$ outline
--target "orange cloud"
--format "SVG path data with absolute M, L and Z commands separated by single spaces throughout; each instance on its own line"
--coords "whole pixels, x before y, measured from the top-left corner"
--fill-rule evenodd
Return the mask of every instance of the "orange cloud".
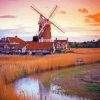
M 60 13 L 63 14 L 67 14 L 67 12 L 63 10 L 61 10 Z
M 88 10 L 85 8 L 79 8 L 78 11 L 82 13 L 88 13 Z
M 86 16 L 87 18 L 93 22 L 93 21 L 96 22 L 100 22 L 100 13 L 95 13 L 97 14 L 94 14 Z
M 92 22 L 89 18 L 86 18 L 85 21 L 87 23 Z
M 16 16 L 12 15 L 4 15 L 0 16 L 0 18 L 16 18 Z

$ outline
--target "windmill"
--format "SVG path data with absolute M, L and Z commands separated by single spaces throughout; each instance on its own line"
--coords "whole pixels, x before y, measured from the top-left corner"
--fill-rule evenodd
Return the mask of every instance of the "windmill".
M 55 7 L 50 14 L 48 18 L 43 15 L 40 11 L 35 8 L 37 7 L 30 6 L 32 9 L 40 15 L 40 20 L 38 24 L 39 24 L 39 28 L 38 37 L 41 41 L 42 37 L 45 42 L 45 40 L 50 41 L 51 37 L 51 24 L 54 26 L 63 33 L 65 33 L 61 28 L 57 26 L 54 22 L 50 21 L 51 16 L 52 17 L 56 10 L 58 6 L 56 5 Z

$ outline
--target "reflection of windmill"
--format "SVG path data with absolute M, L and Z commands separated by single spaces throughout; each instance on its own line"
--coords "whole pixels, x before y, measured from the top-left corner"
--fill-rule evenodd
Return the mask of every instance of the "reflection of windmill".
M 53 25 L 62 32 L 64 33 L 65 32 L 54 23 L 55 22 L 50 21 L 50 19 L 53 15 L 57 8 L 57 6 L 55 6 L 55 7 L 50 14 L 48 18 L 43 15 L 40 11 L 35 8 L 35 7 L 32 6 L 30 7 L 40 15 L 39 24 L 39 30 L 38 37 L 37 38 L 39 39 L 37 39 L 35 38 L 37 40 L 40 39 L 39 40 L 43 39 L 43 41 L 50 41 L 51 37 L 51 23 Z M 34 39 L 34 38 L 33 38 L 33 39 Z

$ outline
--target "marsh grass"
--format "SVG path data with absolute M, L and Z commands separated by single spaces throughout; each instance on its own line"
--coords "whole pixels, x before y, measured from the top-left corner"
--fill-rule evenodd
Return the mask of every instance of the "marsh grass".
M 14 93 L 13 89 L 9 88 L 8 89 L 9 84 L 13 83 L 16 80 L 22 77 L 24 77 L 31 74 L 39 73 L 51 70 L 59 69 L 63 68 L 67 68 L 72 66 L 76 66 L 78 65 L 76 61 L 77 58 L 79 57 L 83 59 L 85 63 L 86 64 L 90 63 L 99 62 L 100 60 L 100 49 L 74 49 L 74 51 L 75 53 L 62 54 L 58 54 L 43 56 L 26 56 L 10 55 L 0 55 L 0 100 L 2 100 L 3 97 L 3 100 L 13 100 L 18 100 L 18 99 Z M 69 72 L 70 76 L 72 73 L 70 72 Z M 20 98 L 22 99 L 20 100 L 25 100 L 25 97 L 24 99 Z M 91 54 L 89 53 L 90 51 L 91 53 Z M 11 99 L 12 98 L 14 98 L 15 99 Z M 74 74 L 74 71 L 72 71 L 73 72 Z M 7 99 L 8 98 L 10 98 L 10 99 Z M 6 98 L 6 99 L 4 98 L 6 97 Z

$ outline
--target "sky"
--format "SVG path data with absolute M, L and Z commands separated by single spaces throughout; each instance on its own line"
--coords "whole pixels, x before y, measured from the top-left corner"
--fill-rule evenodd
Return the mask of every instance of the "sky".
M 58 7 L 54 14 L 50 20 L 51 21 L 53 22 L 62 29 L 65 33 L 60 32 L 59 30 L 52 25 L 51 24 L 52 34 L 52 38 L 58 37 L 60 39 L 66 39 L 68 36 L 70 42 L 71 41 L 82 41 L 95 40 L 100 39 L 100 0 L 0 0 L 0 38 L 8 36 L 16 36 L 16 35 L 23 39 L 28 40 L 32 40 L 32 37 L 37 34 L 38 34 L 38 26 L 39 14 L 34 11 L 30 6 L 34 6 L 35 7 L 43 14 L 48 18 L 48 17 L 52 11 L 53 8 L 57 5 Z

